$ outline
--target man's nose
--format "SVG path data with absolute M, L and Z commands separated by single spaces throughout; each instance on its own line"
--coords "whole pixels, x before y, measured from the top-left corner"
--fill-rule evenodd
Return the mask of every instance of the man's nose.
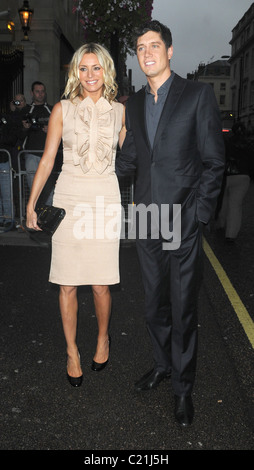
M 145 57 L 147 57 L 151 56 L 152 52 L 152 51 L 149 47 L 145 49 Z

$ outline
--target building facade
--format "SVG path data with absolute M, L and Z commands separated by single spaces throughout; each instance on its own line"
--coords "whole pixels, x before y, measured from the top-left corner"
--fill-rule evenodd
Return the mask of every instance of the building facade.
M 249 132 L 254 133 L 254 2 L 250 7 L 234 28 L 232 31 L 232 38 L 230 42 L 231 46 L 231 56 L 230 60 L 231 70 L 232 108 L 237 120 L 243 121 Z
M 72 12 L 73 0 L 30 0 L 26 3 L 22 0 L 1 0 L 0 13 L 0 77 L 1 81 L 0 94 L 0 112 L 9 112 L 9 104 L 15 94 L 23 92 L 29 104 L 31 100 L 31 84 L 37 79 L 46 85 L 48 103 L 54 105 L 60 98 L 65 86 L 68 66 L 73 53 L 83 42 L 83 34 L 77 13 Z M 33 12 L 28 39 L 25 39 L 19 16 L 19 10 L 25 3 Z

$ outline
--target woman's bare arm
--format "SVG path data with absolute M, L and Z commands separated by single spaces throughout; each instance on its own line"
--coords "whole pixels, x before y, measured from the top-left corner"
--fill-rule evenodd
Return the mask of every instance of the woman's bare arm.
M 37 222 L 37 216 L 34 210 L 38 199 L 48 178 L 50 175 L 54 166 L 56 155 L 61 141 L 63 124 L 62 119 L 62 107 L 60 102 L 54 106 L 49 120 L 48 131 L 44 151 L 34 178 L 29 200 L 27 205 L 26 218 L 27 216 L 26 224 L 28 228 L 39 229 Z

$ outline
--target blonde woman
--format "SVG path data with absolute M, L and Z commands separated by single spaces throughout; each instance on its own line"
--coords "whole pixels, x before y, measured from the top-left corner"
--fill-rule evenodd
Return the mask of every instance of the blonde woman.
M 62 170 L 55 188 L 54 206 L 65 208 L 66 215 L 52 238 L 52 255 L 49 281 L 60 286 L 59 301 L 64 333 L 67 346 L 67 376 L 70 384 L 76 387 L 81 385 L 83 376 L 79 353 L 76 341 L 78 308 L 77 289 L 79 285 L 91 285 L 98 326 L 97 345 L 91 368 L 96 371 L 102 370 L 108 362 L 110 345 L 109 326 L 111 311 L 111 296 L 109 285 L 119 283 L 119 234 L 118 225 L 120 209 L 120 195 L 118 183 L 115 173 L 115 161 L 117 142 L 121 146 L 125 136 L 124 106 L 116 101 L 117 89 L 113 60 L 107 50 L 99 44 L 91 43 L 82 46 L 75 53 L 70 64 L 68 79 L 64 94 L 65 98 L 54 106 L 50 119 L 44 153 L 35 176 L 30 198 L 27 207 L 27 227 L 39 230 L 35 208 L 39 196 L 52 170 L 59 143 L 63 140 L 64 156 Z

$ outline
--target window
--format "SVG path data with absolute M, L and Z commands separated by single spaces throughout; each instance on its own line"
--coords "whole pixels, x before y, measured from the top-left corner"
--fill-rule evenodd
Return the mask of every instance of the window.
M 232 95 L 232 109 L 235 114 L 237 110 L 236 94 L 233 90 Z
M 225 97 L 226 99 L 225 95 L 220 95 L 220 105 L 225 105 Z
M 247 71 L 249 66 L 249 53 L 246 53 L 244 63 L 244 70 Z
M 250 85 L 250 105 L 254 105 L 254 81 L 252 81 Z
M 237 65 L 235 62 L 233 70 L 233 77 L 235 80 L 236 76 L 237 69 Z
M 246 108 L 247 104 L 247 85 L 244 85 L 243 88 L 242 106 L 242 108 Z

